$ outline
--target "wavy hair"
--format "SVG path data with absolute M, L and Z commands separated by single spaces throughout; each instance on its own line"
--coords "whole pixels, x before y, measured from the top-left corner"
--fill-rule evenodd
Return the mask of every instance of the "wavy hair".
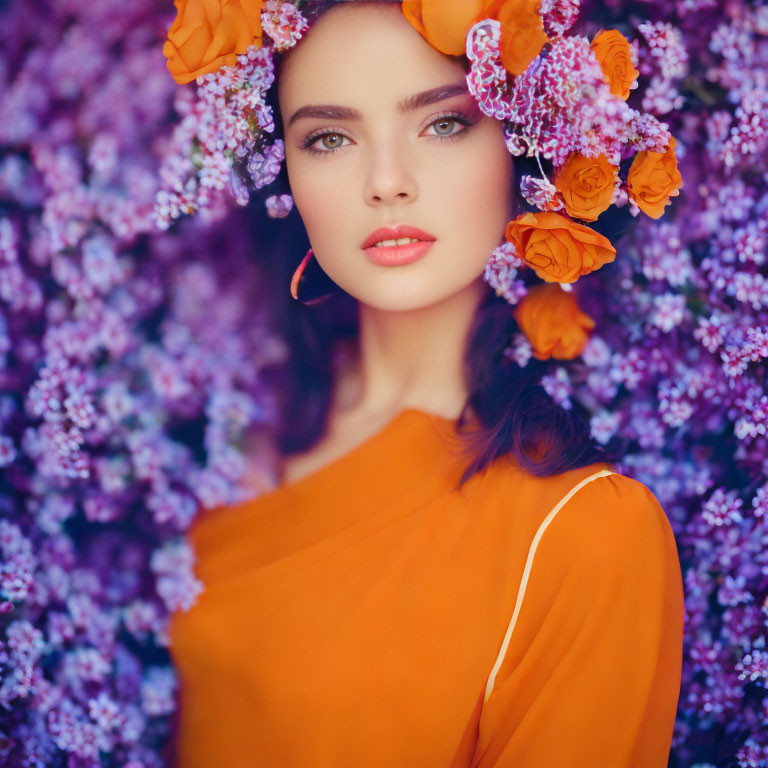
M 503 352 L 519 329 L 507 301 L 487 285 L 487 293 L 478 306 L 465 341 L 462 372 L 468 396 L 454 428 L 463 441 L 463 455 L 468 461 L 457 487 L 504 455 L 511 455 L 518 465 L 533 475 L 547 476 L 599 462 L 614 462 L 620 459 L 626 446 L 611 451 L 594 440 L 590 433 L 588 412 L 577 400 L 569 410 L 554 402 L 541 384 L 541 379 L 564 361 L 530 359 L 523 367 Z M 337 287 L 312 258 L 302 281 L 302 288 L 314 293 L 331 292 L 329 301 L 308 307 L 293 300 L 288 293 L 291 275 L 309 246 L 306 232 L 295 210 L 285 219 L 275 221 L 260 212 L 252 219 L 254 230 L 270 257 L 264 265 L 268 282 L 281 288 L 267 293 L 278 333 L 289 348 L 286 361 L 265 371 L 265 379 L 275 392 L 281 417 L 276 437 L 279 450 L 286 455 L 310 449 L 326 431 L 333 392 L 334 376 L 341 354 L 356 343 L 358 331 L 357 300 Z M 311 21 L 340 2 L 389 4 L 400 0 L 310 0 L 301 10 Z M 276 55 L 276 78 L 267 98 L 274 111 L 277 136 L 282 137 L 283 129 L 276 95 L 284 53 Z M 270 191 L 290 192 L 285 164 Z M 466 430 L 468 409 L 471 405 L 479 420 L 479 429 Z M 528 161 L 523 158 L 515 158 L 515 176 Z M 455 57 L 467 71 L 470 65 L 465 56 Z

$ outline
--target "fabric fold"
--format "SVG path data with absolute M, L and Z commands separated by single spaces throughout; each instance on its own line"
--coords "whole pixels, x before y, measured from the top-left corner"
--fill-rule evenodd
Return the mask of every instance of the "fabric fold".
M 191 611 L 173 613 L 169 632 L 171 653 L 178 671 L 180 704 L 176 741 L 178 768 L 360 768 L 470 768 L 474 766 L 538 766 L 537 749 L 560 766 L 556 743 L 591 758 L 604 742 L 614 747 L 615 766 L 655 765 L 669 744 L 679 684 L 682 600 L 679 565 L 663 512 L 646 486 L 617 474 L 597 479 L 570 500 L 547 528 L 529 576 L 522 607 L 488 701 L 482 700 L 518 598 L 531 544 L 551 509 L 580 481 L 611 466 L 601 463 L 544 478 L 532 476 L 504 456 L 454 490 L 464 467 L 452 421 L 411 409 L 398 415 L 372 438 L 317 472 L 247 502 L 207 514 L 191 531 L 196 573 L 205 587 Z M 566 740 L 552 730 L 561 721 L 568 724 Z M 615 717 L 621 707 L 633 716 Z

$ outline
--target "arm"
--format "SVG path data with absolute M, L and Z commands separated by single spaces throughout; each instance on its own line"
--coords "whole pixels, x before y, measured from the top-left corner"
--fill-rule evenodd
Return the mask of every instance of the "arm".
M 674 536 L 663 509 L 646 485 L 618 473 L 589 481 L 566 502 L 543 533 L 535 551 L 521 608 L 481 715 L 478 744 L 472 768 L 663 768 L 667 766 L 681 679 L 683 619 L 683 584 Z

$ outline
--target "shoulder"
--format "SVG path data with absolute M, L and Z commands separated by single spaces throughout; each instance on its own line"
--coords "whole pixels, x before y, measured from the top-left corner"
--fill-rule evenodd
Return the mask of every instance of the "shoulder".
M 549 476 L 533 476 L 506 457 L 500 457 L 485 473 L 478 485 L 477 496 L 482 497 L 481 486 L 490 500 L 495 500 L 501 516 L 513 518 L 518 536 L 529 530 L 532 536 L 546 530 L 546 538 L 558 537 L 583 547 L 596 547 L 636 536 L 674 538 L 670 522 L 660 502 L 650 488 L 640 481 L 620 473 L 608 462 L 599 462 Z
M 534 476 L 510 461 L 498 461 L 489 474 L 489 480 L 507 514 L 511 510 L 523 530 L 542 528 L 581 540 L 589 533 L 590 541 L 599 543 L 601 538 L 626 536 L 643 531 L 672 535 L 671 525 L 661 504 L 650 488 L 638 480 L 621 474 L 608 462 L 599 462 L 549 476 Z
M 656 496 L 646 485 L 635 479 L 614 471 L 609 474 L 586 473 L 574 483 L 551 510 L 541 525 L 547 527 L 541 538 L 541 555 L 552 561 L 558 561 L 583 574 L 605 574 L 634 567 L 641 570 L 679 565 L 676 542 L 670 521 Z
M 617 666 L 625 664 L 633 646 L 643 653 L 663 640 L 671 649 L 682 647 L 683 583 L 673 530 L 657 498 L 644 483 L 616 472 L 608 465 L 599 463 L 545 478 L 535 478 L 539 496 L 548 498 L 546 508 L 540 512 L 518 588 L 515 606 L 502 649 L 494 667 L 501 679 L 514 674 L 526 656 L 547 663 L 550 657 L 571 659 L 575 675 L 583 679 L 592 659 L 600 668 L 594 668 L 596 679 L 605 674 L 605 659 L 615 658 Z M 644 658 L 655 663 L 656 656 L 650 650 Z
M 494 509 L 504 534 L 501 539 L 516 548 L 521 540 L 526 542 L 532 572 L 545 571 L 552 576 L 553 587 L 566 573 L 591 572 L 591 578 L 601 578 L 601 572 L 643 568 L 642 562 L 664 564 L 670 569 L 680 571 L 676 541 L 671 524 L 660 502 L 650 488 L 640 481 L 619 473 L 611 463 L 599 462 L 548 476 L 534 476 L 507 460 L 497 460 L 469 495 L 471 503 L 478 509 L 486 507 Z

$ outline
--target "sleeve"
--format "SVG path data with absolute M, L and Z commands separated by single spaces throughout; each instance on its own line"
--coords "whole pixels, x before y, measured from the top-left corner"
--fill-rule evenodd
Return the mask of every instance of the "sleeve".
M 559 508 L 553 509 L 537 544 L 534 536 L 526 568 L 514 613 L 486 688 L 472 768 L 663 768 L 667 767 L 681 683 L 684 607 L 682 574 L 673 530 L 658 500 L 642 482 L 610 471 L 580 486 Z

